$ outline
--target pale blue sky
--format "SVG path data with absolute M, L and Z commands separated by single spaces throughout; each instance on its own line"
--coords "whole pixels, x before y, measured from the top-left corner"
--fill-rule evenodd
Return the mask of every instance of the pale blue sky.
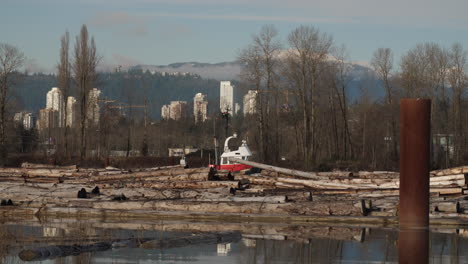
M 432 41 L 448 47 L 458 41 L 468 50 L 468 1 L 464 0 L 326 0 L 322 1 L 304 0 L 135 0 L 0 0 L 0 41 L 18 46 L 29 57 L 29 70 L 53 71 L 58 59 L 60 38 L 66 30 L 70 31 L 73 41 L 82 24 L 87 24 L 88 30 L 95 38 L 98 51 L 103 57 L 103 66 L 138 64 L 167 64 L 177 62 L 194 61 L 211 63 L 234 60 L 240 49 L 251 43 L 251 35 L 258 32 L 262 25 L 274 24 L 280 32 L 280 38 L 284 43 L 288 33 L 300 24 L 316 26 L 322 31 L 332 35 L 337 44 L 346 46 L 352 61 L 369 62 L 374 50 L 380 47 L 388 47 L 394 50 L 397 62 L 402 54 L 418 43 Z

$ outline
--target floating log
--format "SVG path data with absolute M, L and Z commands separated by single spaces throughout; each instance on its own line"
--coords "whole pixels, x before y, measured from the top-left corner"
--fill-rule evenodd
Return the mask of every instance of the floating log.
M 60 166 L 45 164 L 40 164 L 24 162 L 21 164 L 21 168 L 33 169 L 34 168 L 56 168 L 73 170 L 77 169 L 77 167 L 76 165 L 64 166 Z
M 82 253 L 89 252 L 105 251 L 111 248 L 111 243 L 105 242 L 96 243 L 87 245 L 64 245 L 43 247 L 25 250 L 21 251 L 19 254 L 19 258 L 23 261 L 39 261 L 61 257 L 66 257 L 66 256 L 82 254 Z
M 222 233 L 206 234 L 187 236 L 180 238 L 170 238 L 154 240 L 143 242 L 140 246 L 141 248 L 150 249 L 161 249 L 176 248 L 195 245 L 200 244 L 207 244 L 230 243 L 238 242 L 241 238 L 241 234 L 238 232 L 224 232 Z
M 73 255 L 77 255 L 88 252 L 106 251 L 112 248 L 129 247 L 139 247 L 147 249 L 165 249 L 189 246 L 200 244 L 230 243 L 239 241 L 241 238 L 240 232 L 225 232 L 221 233 L 214 233 L 163 239 L 152 239 L 148 238 L 134 239 L 116 240 L 109 242 L 101 242 L 85 245 L 62 245 L 42 247 L 24 250 L 19 253 L 19 256 L 22 261 L 40 261 Z
M 438 212 L 455 213 L 459 213 L 461 212 L 460 207 L 460 203 L 458 202 L 443 202 L 441 203 L 435 203 L 431 204 L 431 208 L 433 208 L 433 211 Z
M 317 173 L 300 171 L 299 170 L 295 170 L 283 168 L 278 167 L 270 165 L 267 165 L 251 161 L 249 161 L 233 158 L 229 158 L 229 160 L 235 162 L 243 164 L 250 166 L 267 170 L 285 174 L 295 176 L 312 179 L 319 180 L 326 178 L 327 177 L 319 177 Z

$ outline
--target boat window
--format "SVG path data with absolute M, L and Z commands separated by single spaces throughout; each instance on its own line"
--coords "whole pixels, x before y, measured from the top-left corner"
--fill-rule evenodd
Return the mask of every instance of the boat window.
M 227 158 L 222 158 L 222 164 L 228 164 Z

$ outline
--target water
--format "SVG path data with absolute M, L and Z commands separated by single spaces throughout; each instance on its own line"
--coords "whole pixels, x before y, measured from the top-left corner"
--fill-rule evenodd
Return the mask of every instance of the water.
M 395 228 L 334 226 L 273 224 L 205 222 L 168 221 L 106 220 L 82 220 L 70 219 L 42 220 L 5 221 L 0 228 L 0 263 L 23 263 L 18 254 L 24 250 L 56 245 L 87 245 L 99 242 L 126 241 L 130 238 L 149 239 L 156 241 L 181 241 L 181 237 L 195 237 L 193 244 L 174 248 L 144 248 L 129 246 L 102 251 L 88 252 L 77 255 L 31 261 L 27 263 L 394 263 L 398 262 L 398 248 L 399 230 Z M 430 263 L 468 263 L 468 232 L 461 229 L 431 229 L 427 236 L 429 241 L 428 254 Z M 230 241 L 219 243 L 195 240 L 210 233 L 228 232 L 220 236 Z M 405 254 L 416 252 L 413 247 Z M 412 233 L 409 238 L 414 238 Z

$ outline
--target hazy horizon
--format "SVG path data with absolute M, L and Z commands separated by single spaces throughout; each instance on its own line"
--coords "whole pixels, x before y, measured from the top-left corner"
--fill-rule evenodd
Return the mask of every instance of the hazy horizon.
M 408 2 L 400 0 L 389 2 L 367 0 L 349 1 L 336 0 L 328 2 L 296 0 L 286 2 L 261 0 L 249 1 L 203 0 L 199 1 L 177 0 L 138 0 L 130 2 L 121 0 L 101 0 L 94 1 L 46 0 L 41 1 L 25 0 L 5 0 L 0 11 L 0 31 L 2 35 L 1 41 L 16 46 L 22 50 L 28 58 L 27 69 L 32 72 L 54 72 L 59 54 L 60 37 L 68 30 L 71 35 L 73 48 L 74 39 L 82 24 L 86 24 L 91 35 L 95 37 L 98 52 L 103 57 L 101 67 L 127 66 L 139 64 L 152 65 L 164 65 L 180 62 L 192 62 L 214 63 L 234 61 L 239 51 L 251 42 L 251 35 L 257 33 L 264 24 L 272 24 L 279 30 L 279 39 L 284 43 L 290 31 L 300 25 L 312 25 L 333 36 L 337 45 L 343 44 L 347 47 L 350 61 L 365 64 L 369 61 L 374 51 L 381 47 L 389 47 L 394 51 L 397 64 L 402 54 L 419 43 L 432 42 L 445 46 L 457 42 L 466 47 L 468 43 L 468 37 L 466 33 L 468 18 L 465 14 L 468 3 L 460 0 L 453 0 L 441 2 L 436 0 L 424 1 L 420 0 Z

